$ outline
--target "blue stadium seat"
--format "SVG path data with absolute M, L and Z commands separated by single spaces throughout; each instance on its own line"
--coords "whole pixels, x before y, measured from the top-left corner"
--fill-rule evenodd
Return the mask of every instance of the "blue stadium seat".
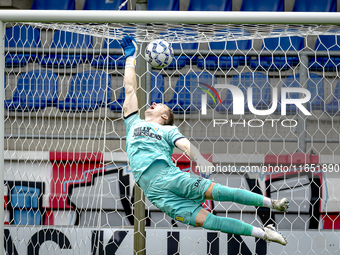
M 285 70 L 292 69 L 290 68 L 299 65 L 299 57 L 289 56 L 273 56 L 275 57 L 267 56 L 260 56 L 262 57 L 257 57 L 250 60 L 250 64 L 251 68 L 256 69 L 271 70 L 269 71 Z M 294 51 L 299 52 L 304 48 L 304 38 L 297 36 L 283 36 L 281 37 L 267 38 L 263 40 L 262 50 L 267 50 L 273 52 L 273 53 L 278 52 Z M 274 30 L 273 33 L 279 33 L 283 31 Z
M 340 57 L 338 56 L 334 57 L 315 57 L 311 57 L 309 60 L 309 67 L 311 71 L 336 71 L 339 67 L 340 61 Z M 317 51 L 329 51 L 330 55 L 332 54 L 332 51 L 339 51 L 340 49 L 340 36 L 332 35 L 319 35 L 315 44 L 314 50 L 316 51 L 316 55 L 317 55 Z
M 107 39 L 107 37 L 104 41 L 103 46 L 103 50 L 101 55 L 92 59 L 91 65 L 94 67 L 99 68 L 105 68 L 114 69 L 115 67 L 120 68 L 124 68 L 125 66 L 125 60 L 126 60 L 124 55 L 106 55 L 106 50 L 109 46 L 110 49 L 121 49 L 121 47 L 118 41 L 117 40 Z
M 252 46 L 251 40 L 228 40 L 227 37 L 232 38 L 233 36 L 237 36 L 237 34 L 250 35 L 250 33 L 241 29 L 234 28 L 232 29 L 227 29 L 218 31 L 216 35 L 218 37 L 226 37 L 225 41 L 217 42 L 213 42 L 209 43 L 209 47 L 212 52 L 215 50 L 250 50 Z M 227 70 L 231 68 L 236 68 L 240 65 L 245 65 L 245 56 L 232 56 L 232 57 L 224 55 L 225 56 L 213 56 L 211 55 L 204 58 L 197 58 L 197 64 L 198 68 L 202 69 L 215 70 L 219 68 L 223 70 Z M 248 61 L 251 58 L 247 57 L 247 58 Z
M 109 94 L 111 83 L 111 76 L 102 71 L 84 71 L 73 76 L 70 84 L 68 92 L 64 101 L 58 101 L 58 108 L 63 111 L 71 111 L 76 112 L 89 111 L 93 111 L 100 107 L 104 106 L 109 100 Z
M 41 44 L 40 39 L 40 30 L 36 29 L 29 26 L 15 26 L 6 29 L 5 36 L 5 47 L 12 47 L 16 48 L 20 52 L 24 47 L 28 53 L 23 53 L 25 54 L 20 53 L 16 54 L 17 53 L 7 53 L 5 56 L 5 66 L 12 68 L 21 66 L 25 66 L 28 62 L 32 62 L 36 60 L 37 54 L 35 54 L 35 48 L 40 47 Z
M 228 84 L 234 85 L 241 89 L 245 97 L 245 113 L 250 113 L 249 108 L 247 103 L 247 89 L 252 86 L 253 90 L 252 89 L 253 96 L 253 106 L 258 110 L 265 110 L 270 108 L 271 104 L 271 89 L 270 80 L 268 76 L 264 74 L 257 72 L 252 73 L 251 71 L 247 73 L 242 73 L 238 75 L 233 76 L 231 80 Z M 231 92 L 227 90 L 226 96 L 221 105 L 219 104 L 216 108 L 217 111 L 223 113 L 227 112 L 232 113 L 233 111 L 233 98 Z
M 328 0 L 324 1 L 316 0 L 295 0 L 292 12 L 336 12 L 337 10 L 337 0 Z
M 232 11 L 232 1 L 230 0 L 216 0 L 212 1 L 202 0 L 190 0 L 189 6 L 188 7 L 188 11 Z
M 54 34 L 51 42 L 50 49 L 49 53 L 40 58 L 40 65 L 48 67 L 57 67 L 61 68 L 64 67 L 68 68 L 70 67 L 74 67 L 87 61 L 91 61 L 93 55 L 88 55 L 84 52 L 88 49 L 92 49 L 93 45 L 92 44 L 92 36 L 63 31 L 57 30 Z M 80 54 L 76 53 L 76 54 L 72 53 L 68 54 L 68 51 L 74 48 L 79 48 L 83 49 L 84 53 Z M 54 54 L 54 48 L 63 48 L 65 54 Z
M 176 50 L 197 50 L 198 48 L 198 43 L 194 42 L 194 41 L 197 36 L 197 32 L 192 29 L 188 28 L 171 28 L 161 33 L 161 35 L 166 35 L 166 39 L 169 43 L 170 42 L 173 49 Z M 197 59 L 197 55 L 191 55 L 183 53 L 180 54 L 182 55 L 175 55 L 173 60 L 168 67 L 164 69 L 171 70 L 177 70 L 184 67 L 188 65 L 196 63 Z M 172 42 L 177 40 L 182 37 L 188 38 L 188 42 L 182 43 L 171 43 Z
M 35 209 L 39 207 L 39 202 L 40 190 L 39 188 L 22 186 L 14 186 L 12 190 L 11 191 L 11 204 L 12 208 L 35 208 Z
M 307 87 L 311 94 L 311 98 L 305 106 L 309 111 L 318 110 L 322 110 L 323 112 L 324 106 L 324 85 L 322 77 L 311 72 L 309 75 L 308 83 Z M 300 74 L 294 75 L 286 77 L 281 87 L 293 87 L 297 88 L 301 87 L 300 82 Z M 297 113 L 297 109 L 295 105 L 289 104 L 286 107 L 286 115 L 294 115 Z M 290 93 L 287 98 L 296 99 L 300 97 L 300 93 Z M 281 97 L 280 97 L 277 109 L 275 113 L 279 113 L 280 115 L 281 109 Z
M 119 6 L 126 0 L 117 0 L 113 1 L 101 0 L 85 0 L 83 10 L 118 10 Z M 120 9 L 121 10 L 127 10 L 127 4 Z
M 334 92 L 332 93 L 333 95 L 332 101 L 325 105 L 325 111 L 333 115 L 339 115 L 340 111 L 340 83 L 339 81 L 336 85 Z
M 207 84 L 211 86 L 216 82 L 216 77 L 206 72 L 198 73 L 190 72 L 184 76 L 180 76 L 176 84 L 174 89 L 174 93 L 172 99 L 165 103 L 169 107 L 172 109 L 173 113 L 178 114 L 188 113 L 193 112 L 198 112 L 201 108 L 201 101 L 203 92 L 200 88 L 200 82 Z
M 179 0 L 161 0 L 163 1 L 155 0 L 148 0 L 147 5 L 147 10 L 150 11 L 156 11 L 160 10 L 165 11 L 179 11 Z
M 34 10 L 75 10 L 75 0 L 61 0 L 55 1 L 37 0 L 33 0 L 33 3 L 31 9 Z
M 163 103 L 164 103 L 164 78 L 162 74 L 154 72 L 152 72 L 152 81 L 150 95 L 150 102 Z
M 250 0 L 242 0 L 242 4 L 240 10 L 241 11 L 272 11 L 276 12 L 280 11 L 284 11 L 284 0 L 274 0 L 270 1 L 264 0 L 256 0 L 258 1 Z
M 160 103 L 164 103 L 163 99 L 164 91 L 164 79 L 161 73 L 153 72 L 152 73 L 150 100 L 152 104 L 152 102 Z M 121 112 L 123 107 L 123 105 L 125 98 L 125 89 L 123 86 L 122 88 L 119 95 L 117 99 L 113 101 L 113 99 L 108 105 L 109 109 L 115 112 Z
M 39 110 L 43 109 L 46 107 L 53 106 L 57 103 L 58 97 L 58 76 L 54 73 L 48 70 L 34 70 L 24 73 L 19 77 L 15 91 L 12 99 L 5 102 L 5 108 L 12 110 L 20 111 Z
M 39 212 L 41 211 L 29 209 L 31 210 L 23 209 L 25 210 L 14 210 L 14 224 L 17 225 L 40 225 L 41 223 L 41 213 Z

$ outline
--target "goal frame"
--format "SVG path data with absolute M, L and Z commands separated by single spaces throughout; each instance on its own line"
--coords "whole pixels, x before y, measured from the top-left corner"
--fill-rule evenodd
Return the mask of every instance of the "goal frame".
M 297 24 L 301 25 L 305 24 L 314 25 L 340 25 L 340 13 L 324 13 L 320 12 L 316 13 L 306 12 L 246 12 L 248 13 L 240 12 L 195 12 L 153 11 L 151 16 L 149 11 L 89 11 L 79 10 L 75 11 L 71 10 L 66 11 L 56 10 L 0 10 L 0 84 L 1 88 L 0 99 L 3 103 L 5 94 L 4 83 L 5 59 L 4 55 L 5 49 L 4 43 L 5 31 L 5 22 L 56 22 L 79 23 L 157 23 L 190 24 L 288 24 Z M 0 144 L 4 144 L 4 122 L 0 121 Z M 4 170 L 4 145 L 0 149 L 0 168 Z M 4 104 L 0 104 L 0 118 L 4 119 Z M 0 188 L 0 202 L 4 205 L 4 190 Z M 0 182 L 4 183 L 4 171 L 0 172 Z M 4 207 L 0 207 L 0 219 L 4 217 Z M 4 220 L 0 224 L 0 233 L 4 233 Z M 4 238 L 0 238 L 0 247 L 4 247 Z M 301 140 L 301 147 L 299 143 L 299 148 L 303 149 L 304 140 Z M 4 249 L 0 249 L 0 255 L 4 253 Z M 305 60 L 308 66 L 308 60 L 306 57 Z M 304 59 L 302 55 L 302 64 Z

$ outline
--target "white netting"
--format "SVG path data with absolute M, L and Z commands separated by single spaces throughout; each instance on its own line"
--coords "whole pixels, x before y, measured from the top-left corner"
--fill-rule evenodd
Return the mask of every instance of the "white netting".
M 67 249 L 70 254 L 102 254 L 106 253 L 129 254 L 133 252 L 133 194 L 134 180 L 127 163 L 122 107 L 124 99 L 123 79 L 125 59 L 118 43 L 125 34 L 133 35 L 140 44 L 156 39 L 169 40 L 175 51 L 175 59 L 167 69 L 157 70 L 144 63 L 142 47 L 138 53 L 141 66 L 137 66 L 138 92 L 145 109 L 153 101 L 166 103 L 175 112 L 175 123 L 186 137 L 213 162 L 221 167 L 222 171 L 213 175 L 214 181 L 231 187 L 248 189 L 275 198 L 288 197 L 291 201 L 291 208 L 288 214 L 272 212 L 266 209 L 221 202 L 206 201 L 204 207 L 217 215 L 237 218 L 257 226 L 275 223 L 288 237 L 289 245 L 284 248 L 274 245 L 268 246 L 262 241 L 192 228 L 172 219 L 146 201 L 146 251 L 150 254 L 169 253 L 194 254 L 236 254 L 240 251 L 262 254 L 296 253 L 335 254 L 339 252 L 338 218 L 340 197 L 337 192 L 339 185 L 339 110 L 340 88 L 338 69 L 340 45 L 338 39 L 339 27 L 334 25 L 241 25 L 103 24 L 7 23 L 5 40 L 5 179 L 6 223 L 10 224 L 5 231 L 6 251 L 28 252 L 38 251 L 42 254 L 58 254 L 59 249 Z M 211 86 L 227 84 L 238 87 L 245 96 L 244 115 L 233 115 L 233 97 L 226 87 L 216 88 L 222 104 L 213 93 L 215 101 L 208 95 L 206 106 L 201 103 L 203 91 L 197 88 L 200 82 Z M 310 92 L 312 98 L 303 106 L 312 114 L 308 117 L 295 105 L 286 105 L 287 115 L 282 115 L 281 89 L 302 87 Z M 277 89 L 278 106 L 272 114 L 264 116 L 253 114 L 247 102 L 248 87 L 253 87 L 253 105 L 258 110 L 270 109 L 273 101 L 273 90 Z M 182 170 L 190 170 L 190 161 L 177 149 L 172 158 Z M 262 166 L 280 166 L 280 173 L 267 173 Z M 288 92 L 288 98 L 299 99 L 300 94 Z M 204 105 L 207 109 L 207 115 L 200 114 Z M 258 172 L 250 171 L 251 166 L 257 167 Z M 320 240 L 318 245 L 314 244 L 315 239 Z

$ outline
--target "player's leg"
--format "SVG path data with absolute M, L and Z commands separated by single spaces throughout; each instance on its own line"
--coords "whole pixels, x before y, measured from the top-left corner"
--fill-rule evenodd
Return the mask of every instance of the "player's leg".
M 205 198 L 208 199 L 218 201 L 229 201 L 238 203 L 246 205 L 261 206 L 270 208 L 285 212 L 289 208 L 289 203 L 288 199 L 284 198 L 280 200 L 273 200 L 262 195 L 255 193 L 242 189 L 232 188 L 219 184 L 213 183 L 213 181 L 205 193 Z
M 262 228 L 255 227 L 251 225 L 236 219 L 224 217 L 219 217 L 201 208 L 196 215 L 195 224 L 196 226 L 200 226 L 206 229 L 213 230 L 217 230 L 226 233 L 256 237 L 262 239 L 266 241 L 271 241 L 279 243 L 286 246 L 287 243 L 285 239 L 282 235 L 275 231 L 275 229 L 270 225 L 266 227 Z

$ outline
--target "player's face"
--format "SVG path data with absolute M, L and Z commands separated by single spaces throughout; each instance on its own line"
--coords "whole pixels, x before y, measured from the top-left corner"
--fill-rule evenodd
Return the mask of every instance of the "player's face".
M 160 116 L 167 113 L 168 107 L 165 105 L 161 103 L 156 104 L 158 103 L 153 102 L 150 107 L 150 108 L 147 109 L 146 112 L 150 113 L 155 116 Z

